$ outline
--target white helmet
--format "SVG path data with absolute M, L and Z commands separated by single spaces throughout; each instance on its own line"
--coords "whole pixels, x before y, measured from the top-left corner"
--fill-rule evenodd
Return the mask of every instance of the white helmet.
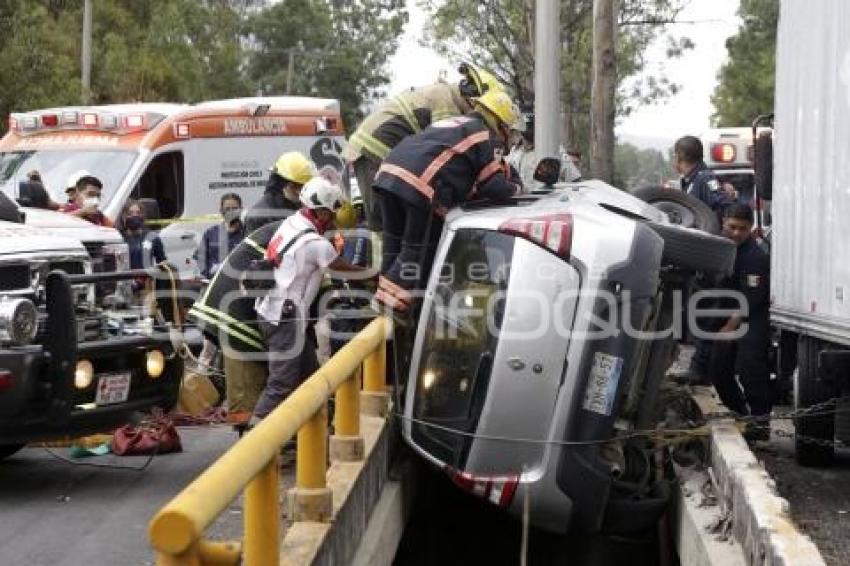
M 86 170 L 82 169 L 71 174 L 67 179 L 65 187 L 66 189 L 76 187 L 78 181 L 84 177 L 89 177 L 93 175 Z
M 339 186 L 334 184 L 322 177 L 314 177 L 303 186 L 300 195 L 301 203 L 306 207 L 312 209 L 324 208 L 335 212 L 341 208 L 345 202 L 345 198 L 342 191 Z

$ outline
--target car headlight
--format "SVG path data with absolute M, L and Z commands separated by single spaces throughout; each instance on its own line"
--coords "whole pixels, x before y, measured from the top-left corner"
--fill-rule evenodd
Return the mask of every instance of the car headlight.
M 0 302 L 0 342 L 21 346 L 32 343 L 37 333 L 37 312 L 34 303 L 26 298 L 12 298 L 4 297 Z
M 126 271 L 130 269 L 130 264 L 129 249 L 127 243 L 112 243 L 103 245 L 102 251 L 104 262 L 104 271 Z

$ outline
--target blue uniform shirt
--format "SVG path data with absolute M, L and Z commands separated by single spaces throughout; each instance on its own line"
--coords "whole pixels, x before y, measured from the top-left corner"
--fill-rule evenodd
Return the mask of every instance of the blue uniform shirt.
M 686 175 L 681 178 L 681 187 L 683 191 L 699 199 L 711 208 L 719 213 L 725 207 L 735 202 L 732 198 L 723 191 L 714 171 L 708 168 L 706 164 L 701 161 Z
M 211 278 L 215 273 L 223 260 L 244 238 L 245 233 L 243 224 L 239 229 L 233 232 L 229 232 L 223 223 L 208 228 L 204 233 L 199 247 L 195 255 L 197 260 L 201 275 L 206 278 Z M 222 252 L 222 242 L 226 242 L 227 249 Z

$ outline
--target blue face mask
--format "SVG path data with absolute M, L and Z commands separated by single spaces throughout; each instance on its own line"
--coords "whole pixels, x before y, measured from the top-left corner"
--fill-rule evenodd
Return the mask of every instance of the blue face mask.
M 133 231 L 142 229 L 144 226 L 144 219 L 140 216 L 132 215 L 134 216 L 128 216 L 125 220 L 125 225 L 127 229 Z

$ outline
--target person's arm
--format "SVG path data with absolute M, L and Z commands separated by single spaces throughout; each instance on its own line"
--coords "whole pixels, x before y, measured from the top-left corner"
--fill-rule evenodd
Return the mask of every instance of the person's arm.
M 152 244 L 152 255 L 156 263 L 162 263 L 167 261 L 163 243 L 159 236 L 154 236 Z

